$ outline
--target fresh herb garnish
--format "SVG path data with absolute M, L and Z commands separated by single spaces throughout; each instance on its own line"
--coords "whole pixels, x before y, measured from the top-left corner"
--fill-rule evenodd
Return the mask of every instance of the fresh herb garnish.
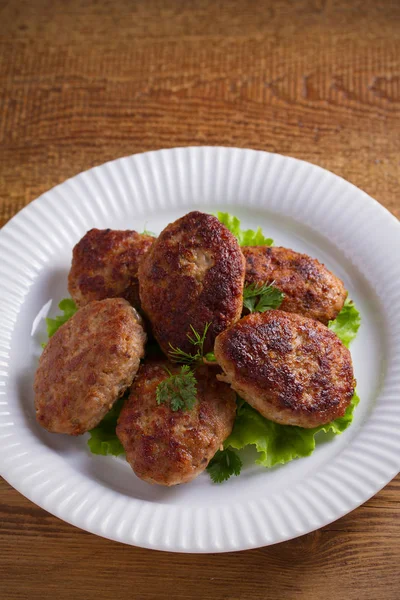
M 171 361 L 191 365 L 202 362 L 204 353 L 203 349 L 208 330 L 211 325 L 211 322 L 205 324 L 203 334 L 200 335 L 191 324 L 190 326 L 192 334 L 188 333 L 187 337 L 197 351 L 193 354 L 188 353 L 178 348 L 174 347 L 170 344 L 171 349 L 168 354 Z
M 186 410 L 191 410 L 196 402 L 197 390 L 197 382 L 194 374 L 188 365 L 182 365 L 179 373 L 173 374 L 169 369 L 165 369 L 169 376 L 168 378 L 159 383 L 156 392 L 156 400 L 158 405 L 168 402 L 172 411 L 177 411 L 181 409 Z
M 251 312 L 260 312 L 262 313 L 268 310 L 279 308 L 284 298 L 284 293 L 271 285 L 263 284 L 265 285 L 258 285 L 254 283 L 245 286 L 243 294 L 243 305 Z
M 229 213 L 217 212 L 216 216 L 221 223 L 223 224 L 234 234 L 238 241 L 240 246 L 270 246 L 273 244 L 273 240 L 264 236 L 260 227 L 258 227 L 256 231 L 250 229 L 246 230 L 241 229 L 240 221 L 237 217 L 232 215 Z
M 226 447 L 226 449 L 217 451 L 207 467 L 207 470 L 211 478 L 214 483 L 221 483 L 227 480 L 233 475 L 237 476 L 240 474 L 242 466 L 242 461 L 238 455 L 232 450 Z

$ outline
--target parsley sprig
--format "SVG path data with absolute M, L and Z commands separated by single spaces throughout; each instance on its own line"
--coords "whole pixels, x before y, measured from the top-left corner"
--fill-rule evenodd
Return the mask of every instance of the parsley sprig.
M 256 312 L 264 312 L 271 309 L 278 309 L 284 298 L 284 293 L 277 288 L 273 286 L 274 281 L 272 284 L 265 284 L 261 285 L 253 283 L 245 286 L 243 294 L 243 304 L 251 313 Z
M 188 365 L 193 365 L 202 361 L 204 353 L 204 344 L 211 322 L 205 324 L 205 326 L 202 334 L 196 331 L 191 324 L 190 327 L 192 333 L 188 333 L 187 337 L 196 351 L 194 354 L 188 353 L 177 347 L 175 347 L 170 344 L 171 349 L 168 354 L 171 361 L 181 363 Z
M 166 367 L 169 377 L 159 384 L 156 391 L 156 398 L 157 404 L 169 402 L 172 411 L 176 411 L 182 409 L 191 410 L 196 402 L 197 389 L 196 385 L 197 383 L 196 378 L 192 369 L 198 364 L 203 362 L 204 350 L 204 343 L 211 323 L 206 323 L 202 335 L 190 324 L 191 333 L 186 334 L 188 338 L 195 350 L 194 354 L 188 353 L 177 347 L 170 346 L 169 359 L 173 362 L 182 364 L 179 374 L 174 374 Z
M 234 451 L 229 448 L 222 450 L 218 450 L 208 465 L 207 470 L 211 478 L 214 483 L 221 483 L 229 479 L 233 475 L 237 476 L 240 474 L 242 466 L 242 461 L 238 455 Z
M 172 411 L 175 412 L 182 409 L 191 410 L 196 402 L 197 390 L 196 386 L 197 382 L 194 374 L 188 365 L 182 365 L 179 373 L 173 374 L 167 367 L 165 369 L 169 377 L 158 384 L 156 392 L 156 400 L 158 405 L 165 403 L 169 403 Z

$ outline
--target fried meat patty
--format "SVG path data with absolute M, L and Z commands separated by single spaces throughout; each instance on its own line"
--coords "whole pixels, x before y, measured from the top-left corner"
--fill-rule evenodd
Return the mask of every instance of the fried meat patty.
M 95 427 L 129 386 L 137 372 L 140 360 L 144 355 L 144 348 L 146 337 L 140 317 L 134 308 L 124 299 L 115 298 L 91 302 L 80 310 L 69 320 L 59 328 L 49 340 L 40 358 L 34 382 L 36 416 L 39 423 L 46 429 L 52 432 L 76 435 L 81 434 Z
M 139 263 L 154 241 L 154 237 L 129 230 L 106 230 L 91 229 L 76 245 L 73 250 L 72 264 L 68 279 L 68 289 L 77 306 L 81 307 L 94 300 L 100 300 L 112 297 L 122 297 L 129 301 L 136 308 L 140 309 L 140 302 L 137 276 Z
M 255 246 L 242 248 L 246 261 L 246 273 L 245 284 L 268 284 L 274 282 L 274 286 L 280 289 L 286 295 L 280 307 L 281 310 L 300 314 L 317 320 L 325 324 L 334 319 L 343 307 L 347 294 L 342 281 L 334 275 L 321 263 L 305 254 L 301 254 L 289 249 L 280 247 Z
M 192 326 L 201 334 L 207 323 L 211 323 L 204 347 L 205 352 L 211 350 L 216 336 L 239 318 L 242 310 L 245 263 L 243 255 L 236 239 L 224 225 L 214 216 L 194 211 L 168 225 L 153 244 L 139 266 L 140 297 L 143 310 L 151 322 L 153 333 L 164 352 L 168 355 L 171 345 L 191 353 L 194 347 L 187 338 Z
M 229 382 L 234 390 L 265 417 L 278 423 L 312 428 L 344 415 L 354 393 L 355 383 L 350 352 L 333 332 L 317 321 L 298 315 L 277 310 L 271 310 L 264 313 L 254 313 L 245 317 L 217 337 L 214 350 L 217 361 L 225 373 L 221 380 Z
M 165 367 L 176 374 L 181 368 L 164 360 L 145 361 L 141 366 L 119 417 L 117 428 L 117 434 L 126 452 L 127 460 L 138 477 L 148 482 L 169 486 L 191 481 L 203 471 L 220 446 L 232 431 L 236 409 L 235 394 L 229 387 L 215 378 L 215 368 L 200 367 L 195 374 L 197 381 L 197 399 L 193 409 L 172 411 L 168 402 L 158 405 L 156 401 L 156 391 L 158 384 L 169 377 Z

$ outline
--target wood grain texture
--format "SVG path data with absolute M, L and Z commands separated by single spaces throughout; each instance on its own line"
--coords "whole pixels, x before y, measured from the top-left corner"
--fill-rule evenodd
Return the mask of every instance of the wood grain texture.
M 257 148 L 295 156 L 326 167 L 365 190 L 400 217 L 400 3 L 395 0 L 219 0 L 68 0 L 0 0 L 0 226 L 40 193 L 83 170 L 119 156 L 162 147 L 210 144 Z M 208 556 L 172 555 L 127 547 L 77 530 L 42 511 L 1 481 L 0 485 L 0 597 L 5 600 L 51 598 L 116 598 L 164 599 L 212 598 L 216 600 L 300 599 L 398 600 L 400 582 L 400 478 L 396 479 L 374 498 L 349 515 L 319 531 L 277 546 L 247 552 Z

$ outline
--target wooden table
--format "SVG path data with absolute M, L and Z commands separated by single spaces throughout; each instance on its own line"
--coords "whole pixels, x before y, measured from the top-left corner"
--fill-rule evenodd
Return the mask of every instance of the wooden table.
M 204 144 L 252 147 L 299 157 L 330 169 L 368 192 L 396 215 L 400 215 L 400 3 L 396 0 L 232 0 L 228 2 L 213 0 L 116 0 L 90 1 L 0 0 L 0 225 L 44 191 L 80 171 L 113 158 L 154 148 Z M 0 485 L 1 599 L 8 600 L 27 598 L 162 599 L 212 598 L 216 600 L 298 599 L 397 600 L 400 596 L 400 481 L 398 477 L 374 498 L 349 515 L 319 531 L 273 547 L 224 555 L 172 555 L 124 546 L 75 529 L 39 509 L 2 481 Z

